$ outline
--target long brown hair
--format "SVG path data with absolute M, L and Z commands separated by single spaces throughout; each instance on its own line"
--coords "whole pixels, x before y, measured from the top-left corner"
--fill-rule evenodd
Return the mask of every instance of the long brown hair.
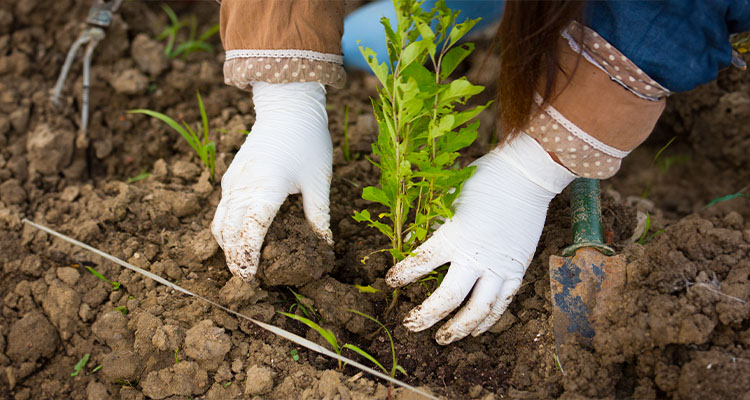
M 499 107 L 500 128 L 505 132 L 504 141 L 512 138 L 527 124 L 531 115 L 535 92 L 542 79 L 546 84 L 542 96 L 545 104 L 550 102 L 559 66 L 559 45 L 560 33 L 572 20 L 582 18 L 584 1 L 544 0 L 507 0 L 505 7 L 504 14 L 496 36 L 501 50 L 501 61 L 497 100 Z

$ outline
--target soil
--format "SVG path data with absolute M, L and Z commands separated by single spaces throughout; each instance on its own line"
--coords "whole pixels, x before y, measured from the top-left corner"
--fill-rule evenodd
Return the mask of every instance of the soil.
M 92 75 L 90 128 L 86 138 L 78 134 L 82 68 L 77 60 L 65 87 L 62 108 L 52 107 L 48 98 L 68 48 L 80 31 L 90 1 L 60 0 L 49 4 L 33 0 L 0 3 L 0 309 L 0 398 L 145 399 L 156 398 L 388 399 L 388 385 L 281 339 L 250 324 L 22 224 L 23 217 L 48 225 L 242 313 L 325 344 L 318 334 L 277 311 L 303 312 L 291 290 L 303 296 L 301 305 L 320 314 L 321 324 L 334 332 L 340 343 L 356 344 L 390 367 L 390 347 L 386 334 L 370 321 L 346 311 L 351 307 L 380 319 L 393 333 L 398 361 L 410 375 L 399 377 L 440 397 L 450 399 L 547 398 L 750 398 L 750 200 L 742 196 L 705 208 L 714 199 L 743 190 L 750 180 L 750 73 L 724 70 L 717 81 L 673 97 L 654 135 L 627 159 L 617 177 L 603 183 L 603 226 L 608 243 L 627 257 L 627 285 L 597 304 L 596 336 L 592 350 L 570 347 L 558 354 L 565 375 L 555 361 L 547 260 L 570 243 L 568 193 L 553 200 L 538 251 L 510 308 L 489 333 L 442 348 L 432 339 L 437 327 L 421 333 L 408 333 L 398 322 L 434 288 L 431 284 L 407 287 L 390 313 L 383 277 L 391 261 L 381 252 L 385 239 L 351 219 L 352 211 L 372 206 L 360 198 L 361 188 L 377 182 L 377 172 L 365 158 L 377 132 L 368 97 L 374 95 L 374 79 L 352 72 L 346 89 L 328 91 L 330 127 L 335 147 L 331 210 L 334 247 L 318 242 L 305 222 L 298 196 L 290 197 L 270 229 L 262 255 L 260 282 L 249 284 L 232 277 L 208 228 L 221 193 L 181 137 L 148 117 L 125 114 L 129 108 L 150 108 L 190 122 L 200 119 L 194 92 L 201 90 L 217 146 L 217 182 L 255 120 L 250 95 L 222 84 L 220 51 L 170 60 L 163 55 L 163 43 L 153 40 L 167 21 L 157 3 L 126 2 L 95 53 Z M 490 99 L 497 57 L 483 40 L 463 73 L 487 86 Z M 174 5 L 179 16 L 197 15 L 201 29 L 218 21 L 218 7 L 209 1 Z M 494 118 L 487 112 L 479 140 L 461 158 L 465 163 L 485 153 L 493 141 Z M 350 107 L 348 128 L 354 160 L 345 162 L 343 151 L 344 107 Z M 87 267 L 122 285 L 118 290 L 88 271 Z M 394 388 L 391 399 L 415 399 L 413 394 Z M 74 377 L 74 365 L 88 353 L 88 364 Z M 377 293 L 360 292 L 354 285 L 373 285 Z M 148 179 L 127 183 L 144 170 L 151 173 Z M 649 232 L 637 244 L 649 215 Z

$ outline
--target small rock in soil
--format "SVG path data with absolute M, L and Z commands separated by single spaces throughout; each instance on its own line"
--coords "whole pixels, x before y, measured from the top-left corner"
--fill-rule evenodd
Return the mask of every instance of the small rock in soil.
M 16 362 L 29 361 L 34 362 L 43 357 L 48 358 L 53 355 L 59 343 L 58 333 L 44 315 L 38 312 L 34 312 L 25 316 L 11 325 L 7 340 L 7 348 L 6 353 L 9 358 Z
M 67 285 L 72 287 L 76 283 L 80 276 L 80 274 L 75 268 L 69 267 L 61 267 L 56 269 L 57 278 Z
M 158 77 L 166 68 L 168 64 L 167 56 L 164 53 L 164 45 L 149 38 L 147 34 L 141 33 L 136 36 L 131 45 L 131 53 L 134 60 L 138 66 L 143 72 L 148 74 L 152 77 Z
M 194 163 L 182 160 L 179 160 L 172 165 L 171 170 L 173 175 L 186 181 L 191 181 L 197 177 L 201 172 L 201 168 Z
M 116 350 L 103 356 L 101 363 L 102 366 L 101 371 L 102 377 L 108 382 L 113 383 L 117 381 L 134 381 L 138 376 L 141 369 L 141 361 L 139 356 L 134 351 L 124 349 Z
M 148 78 L 136 69 L 127 69 L 117 73 L 110 79 L 110 84 L 114 89 L 118 93 L 132 95 L 145 93 L 148 87 Z
M 208 389 L 208 377 L 206 371 L 200 367 L 197 363 L 189 361 L 182 361 L 170 367 L 157 371 L 150 372 L 142 382 L 143 394 L 153 399 L 161 399 L 171 396 L 188 396 L 201 394 Z
M 188 233 L 189 242 L 186 250 L 189 254 L 191 261 L 202 262 L 212 257 L 218 249 L 218 243 L 214 238 L 210 229 L 205 229 L 197 233 Z
M 86 394 L 88 400 L 99 400 L 106 399 L 110 398 L 110 394 L 109 394 L 105 385 L 97 381 L 93 380 L 89 382 L 86 388 Z
M 53 130 L 48 124 L 39 124 L 32 130 L 28 136 L 26 146 L 28 160 L 30 169 L 46 175 L 51 174 L 56 174 L 70 163 L 72 155 L 75 137 L 75 133 L 71 130 L 59 128 Z
M 185 335 L 184 331 L 181 327 L 173 325 L 163 325 L 157 328 L 152 338 L 152 343 L 158 350 L 165 351 L 173 351 L 179 348 Z
M 224 329 L 214 326 L 212 320 L 203 320 L 186 332 L 185 345 L 186 354 L 190 357 L 200 362 L 210 370 L 216 369 L 225 356 L 229 351 L 231 347 L 231 341 L 228 335 L 224 331 Z
M 131 320 L 128 325 L 131 330 L 135 330 L 134 350 L 139 354 L 143 356 L 147 355 L 153 351 L 154 347 L 152 341 L 156 331 L 162 324 L 160 319 L 147 312 L 138 312 Z
M 42 305 L 43 309 L 53 324 L 58 330 L 62 339 L 67 341 L 77 330 L 76 325 L 78 318 L 77 314 L 81 302 L 80 295 L 74 290 L 58 281 L 53 281 L 48 288 L 47 295 L 43 300 Z
M 340 375 L 337 371 L 331 370 L 326 370 L 321 373 L 319 382 L 318 383 L 318 395 L 322 398 L 327 398 L 332 399 L 338 392 L 338 388 L 340 384 Z
M 7 205 L 20 205 L 24 203 L 27 198 L 27 194 L 18 179 L 10 179 L 0 184 L 0 201 L 4 202 Z
M 273 380 L 276 373 L 271 369 L 263 366 L 254 365 L 247 370 L 247 378 L 245 384 L 245 395 L 250 396 L 262 395 L 269 392 L 273 387 Z
M 210 390 L 206 394 L 206 400 L 217 400 L 234 399 L 238 399 L 243 397 L 241 384 L 238 384 L 234 382 L 230 382 L 229 386 L 226 386 L 226 383 L 221 383 L 217 382 L 212 385 Z
M 99 340 L 104 342 L 108 346 L 113 349 L 127 348 L 133 336 L 128 328 L 128 320 L 120 311 L 114 310 L 101 315 L 92 326 L 92 332 Z
M 14 111 L 9 115 L 9 119 L 12 127 L 18 133 L 25 133 L 28 126 L 30 110 L 28 106 L 22 106 Z
M 255 295 L 255 287 L 251 284 L 246 282 L 241 278 L 237 276 L 233 276 L 222 288 L 219 293 L 219 298 L 221 303 L 226 306 L 229 307 L 233 306 L 238 307 L 242 305 L 249 300 Z

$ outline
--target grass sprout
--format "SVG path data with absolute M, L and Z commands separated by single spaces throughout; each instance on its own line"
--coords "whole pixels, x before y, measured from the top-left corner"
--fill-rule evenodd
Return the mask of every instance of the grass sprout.
M 214 181 L 216 144 L 209 139 L 209 131 L 208 120 L 203 101 L 198 91 L 197 96 L 202 123 L 199 127 L 197 132 L 182 120 L 182 126 L 169 116 L 152 110 L 144 109 L 136 109 L 127 111 L 130 114 L 144 114 L 162 121 L 182 136 L 196 153 L 205 166 L 209 169 L 211 181 Z
M 90 357 L 90 353 L 86 353 L 74 366 L 74 372 L 72 372 L 70 376 L 73 377 L 78 376 L 81 371 L 85 367 L 88 362 Z
M 303 323 L 314 330 L 324 338 L 331 346 L 336 353 L 336 354 L 341 355 L 342 348 L 346 348 L 347 345 L 339 346 L 338 342 L 334 333 L 330 330 L 322 327 L 313 321 L 307 318 L 294 314 L 284 312 L 280 312 L 280 314 Z M 338 360 L 338 368 L 342 370 L 343 365 L 341 360 Z
M 115 281 L 111 281 L 109 280 L 100 273 L 93 268 L 89 266 L 85 266 L 86 269 L 98 278 L 103 281 L 111 285 L 112 285 L 112 291 L 116 291 L 120 289 L 121 285 L 119 282 Z
M 165 54 L 171 59 L 181 56 L 185 59 L 190 54 L 197 52 L 213 52 L 214 46 L 207 42 L 212 37 L 218 33 L 220 28 L 218 24 L 213 25 L 204 31 L 199 35 L 197 33 L 197 19 L 195 15 L 191 15 L 187 20 L 180 20 L 172 8 L 165 4 L 162 4 L 162 8 L 167 15 L 169 19 L 170 24 L 166 27 L 156 36 L 156 40 L 167 40 L 165 47 Z M 188 39 L 184 43 L 177 44 L 177 40 L 179 33 L 185 28 L 189 29 Z
M 400 372 L 403 374 L 408 376 L 404 368 L 397 363 L 397 357 L 394 342 L 391 334 L 387 327 L 374 317 L 359 311 L 351 309 L 346 310 L 348 311 L 368 319 L 376 323 L 380 328 L 384 330 L 389 340 L 392 356 L 392 366 L 390 371 L 388 371 L 378 362 L 373 357 L 361 350 L 353 350 L 377 365 L 386 373 L 390 374 L 390 376 L 395 378 L 396 372 Z
M 130 184 L 146 179 L 150 176 L 151 173 L 144 170 L 139 174 L 126 180 L 126 183 Z
M 295 297 L 295 302 L 289 307 L 288 312 L 292 312 L 296 309 L 300 310 L 307 318 L 315 320 L 322 320 L 322 317 L 311 307 L 306 306 L 303 302 L 305 297 L 297 293 L 290 288 L 289 289 Z

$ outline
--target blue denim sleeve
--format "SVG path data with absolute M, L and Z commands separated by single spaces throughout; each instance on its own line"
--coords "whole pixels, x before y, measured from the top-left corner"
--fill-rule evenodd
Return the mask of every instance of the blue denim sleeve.
M 617 0 L 601 1 L 593 0 L 586 5 L 586 25 L 592 28 L 655 80 L 670 90 L 676 92 L 689 90 L 715 79 L 720 70 L 730 65 L 731 57 L 730 34 L 750 30 L 750 0 Z

